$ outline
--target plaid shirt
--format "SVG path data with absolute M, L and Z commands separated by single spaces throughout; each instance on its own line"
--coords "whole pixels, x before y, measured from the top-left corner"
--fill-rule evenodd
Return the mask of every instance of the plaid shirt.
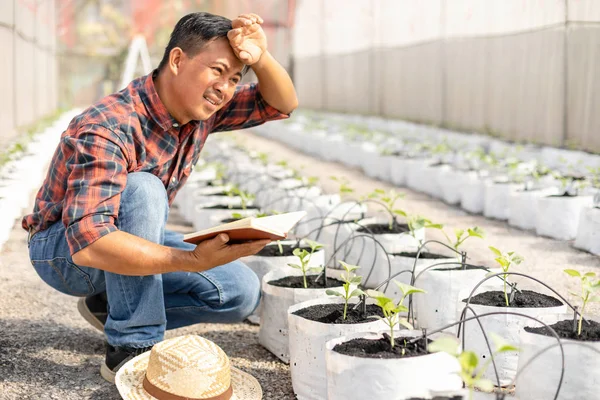
M 72 255 L 101 237 L 118 229 L 115 225 L 119 210 L 120 196 L 125 187 L 128 173 L 143 171 L 151 173 L 159 178 L 165 186 L 170 204 L 189 176 L 209 133 L 249 128 L 269 121 L 288 117 L 266 103 L 258 91 L 257 84 L 239 85 L 230 103 L 205 121 L 193 121 L 181 126 L 172 118 L 159 98 L 151 74 L 132 81 L 124 90 L 106 97 L 73 119 L 62 135 L 43 184 L 36 197 L 33 213 L 23 217 L 22 226 L 33 233 L 44 229 L 62 218 L 66 228 L 66 238 Z

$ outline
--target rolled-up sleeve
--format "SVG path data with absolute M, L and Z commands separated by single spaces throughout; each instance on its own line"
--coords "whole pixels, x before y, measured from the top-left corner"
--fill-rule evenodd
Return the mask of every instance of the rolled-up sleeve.
M 64 137 L 65 145 L 71 148 L 70 156 L 66 161 L 66 168 L 69 172 L 62 219 L 66 227 L 66 238 L 72 255 L 109 233 L 118 230 L 115 224 L 118 214 L 121 194 L 125 187 L 127 179 L 127 159 L 116 135 L 109 130 L 102 127 L 95 127 L 74 137 Z
M 228 131 L 253 127 L 265 123 L 263 122 L 288 118 L 291 115 L 282 113 L 267 103 L 259 92 L 257 82 L 238 86 L 230 102 L 221 110 L 216 113 L 214 123 L 211 132 Z

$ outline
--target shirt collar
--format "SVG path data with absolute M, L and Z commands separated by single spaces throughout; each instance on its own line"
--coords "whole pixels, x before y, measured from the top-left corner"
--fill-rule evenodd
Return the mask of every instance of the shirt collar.
M 174 127 L 179 128 L 180 124 L 172 117 L 159 97 L 154 84 L 153 78 L 157 76 L 159 70 L 155 70 L 146 76 L 143 85 L 143 90 L 146 96 L 142 96 L 142 100 L 151 116 L 154 120 L 163 130 L 167 131 Z

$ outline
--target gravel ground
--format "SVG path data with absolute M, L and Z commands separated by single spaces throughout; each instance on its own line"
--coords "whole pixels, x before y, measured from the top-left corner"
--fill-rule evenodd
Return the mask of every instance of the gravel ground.
M 16 224 L 10 239 L 4 246 L 0 259 L 0 399 L 119 399 L 115 387 L 105 382 L 99 375 L 99 366 L 103 359 L 104 348 L 102 335 L 83 320 L 76 310 L 77 299 L 58 293 L 43 283 L 32 269 L 28 258 L 25 232 Z M 478 225 L 487 231 L 487 241 L 472 240 L 465 246 L 474 262 L 488 263 L 491 259 L 487 246 L 491 244 L 502 249 L 518 251 L 527 261 L 516 269 L 543 279 L 562 294 L 567 296 L 569 290 L 576 290 L 575 279 L 566 279 L 562 272 L 563 268 L 576 268 L 586 271 L 600 271 L 600 258 L 574 249 L 570 243 L 537 237 L 532 233 L 512 228 L 505 223 L 471 215 L 426 196 L 403 189 L 406 196 L 401 205 L 408 210 L 427 216 L 434 221 L 445 223 L 450 229 Z M 201 324 L 168 332 L 168 337 L 189 333 L 200 334 L 216 342 L 228 353 L 234 365 L 256 376 L 263 388 L 265 399 L 282 400 L 293 398 L 288 368 L 257 343 L 258 327 L 243 323 L 230 325 Z M 360 172 L 337 164 L 322 162 L 295 152 L 281 145 L 248 133 L 238 134 L 250 148 L 274 155 L 274 161 L 285 160 L 293 167 L 300 168 L 306 176 L 322 176 L 321 186 L 328 192 L 336 192 L 337 184 L 325 178 L 331 175 L 344 176 L 351 180 L 358 195 L 369 193 L 375 188 L 390 188 L 391 186 L 366 177 Z M 170 216 L 171 230 L 192 231 L 191 227 L 182 223 L 175 212 Z M 594 304 L 590 311 L 598 315 L 599 306 Z

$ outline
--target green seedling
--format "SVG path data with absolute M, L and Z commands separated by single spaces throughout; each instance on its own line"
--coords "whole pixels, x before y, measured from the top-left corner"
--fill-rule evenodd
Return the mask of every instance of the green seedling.
M 311 257 L 314 252 L 324 248 L 324 245 L 315 241 L 308 239 L 304 239 L 304 241 L 311 249 L 311 253 L 310 251 Z
M 259 153 L 257 154 L 257 158 L 261 163 L 261 164 L 265 166 L 268 165 L 269 161 L 269 157 L 267 153 Z
M 401 299 L 396 303 L 382 292 L 374 290 L 367 290 L 366 294 L 377 301 L 377 304 L 382 310 L 384 317 L 372 316 L 369 318 L 376 318 L 384 321 L 390 328 L 390 344 L 393 349 L 395 345 L 394 338 L 394 327 L 397 325 L 401 325 L 408 329 L 414 329 L 413 327 L 406 318 L 401 318 L 399 313 L 408 312 L 408 308 L 403 303 L 407 296 L 416 293 L 425 293 L 425 291 L 404 283 L 393 280 L 393 282 L 399 287 L 402 293 Z
M 479 368 L 479 360 L 475 352 L 469 351 L 460 351 L 460 341 L 455 337 L 447 335 L 438 338 L 428 345 L 428 351 L 432 353 L 439 352 L 445 352 L 457 358 L 461 369 L 460 376 L 469 391 L 469 399 L 472 400 L 475 388 L 487 392 L 493 391 L 494 387 L 493 383 L 489 380 L 482 378 L 483 374 L 487 369 L 494 358 L 499 354 L 512 351 L 520 351 L 517 347 L 508 343 L 502 338 L 494 333 L 490 333 L 490 337 L 494 343 L 495 350 L 489 360 Z
M 280 255 L 283 255 L 284 253 L 282 244 L 280 240 L 278 240 L 277 243 L 278 249 L 280 253 Z
M 246 210 L 248 203 L 255 199 L 255 195 L 240 189 L 240 188 L 236 186 L 232 186 L 228 191 L 227 189 L 227 195 L 230 196 L 238 196 L 240 197 L 241 205 L 242 210 Z
M 394 207 L 397 200 L 404 197 L 404 194 L 396 192 L 394 189 L 390 189 L 387 193 L 384 189 L 375 189 L 372 193 L 367 196 L 371 199 L 376 199 L 382 202 L 387 210 L 392 216 L 389 223 L 388 227 L 390 231 L 393 229 L 395 223 L 397 223 L 396 218 L 398 215 L 406 217 L 407 213 L 400 209 L 395 209 Z
M 288 266 L 298 269 L 302 272 L 303 278 L 303 282 L 304 288 L 308 288 L 307 280 L 306 277 L 308 272 L 320 272 L 323 268 L 322 266 L 316 267 L 309 267 L 308 265 L 310 261 L 312 255 L 314 251 L 311 245 L 311 252 L 309 252 L 305 249 L 295 248 L 292 254 L 300 259 L 300 265 L 296 264 L 288 263 Z
M 344 197 L 344 195 L 348 195 L 350 193 L 354 192 L 354 189 L 350 186 L 348 185 L 349 181 L 345 178 L 339 178 L 335 176 L 330 176 L 330 179 L 334 181 L 339 183 L 339 185 L 340 185 L 338 190 L 340 198 Z
M 343 292 L 331 289 L 327 289 L 326 294 L 341 297 L 345 300 L 343 315 L 343 320 L 346 320 L 349 300 L 353 297 L 359 297 L 365 293 L 358 287 L 361 283 L 362 277 L 355 274 L 354 271 L 360 267 L 348 264 L 342 261 L 339 261 L 344 268 L 346 272 L 341 274 L 341 280 L 344 281 Z
M 495 260 L 502 268 L 503 272 L 507 273 L 512 265 L 517 265 L 524 261 L 524 258 L 518 254 L 514 252 L 508 252 L 506 253 L 502 252 L 495 247 L 489 246 L 489 249 L 497 256 Z M 504 282 L 503 287 L 506 306 L 509 307 L 510 305 L 506 289 L 507 283 L 506 279 L 507 275 L 503 273 L 502 278 Z
M 579 271 L 572 269 L 565 269 L 564 272 L 571 276 L 579 278 L 581 282 L 581 293 L 569 292 L 573 295 L 581 299 L 583 303 L 582 306 L 578 323 L 577 334 L 579 337 L 581 334 L 582 326 L 586 305 L 591 302 L 600 302 L 600 296 L 596 294 L 600 289 L 600 279 L 597 278 L 595 272 L 589 272 L 582 275 Z
M 442 228 L 441 231 L 443 233 L 451 247 L 453 247 L 457 251 L 459 251 L 459 247 L 468 239 L 472 237 L 481 238 L 481 239 L 485 238 L 485 233 L 482 228 L 476 227 L 466 229 L 455 229 L 454 234 L 455 238 L 453 239 L 450 238 Z
M 434 223 L 428 219 L 419 215 L 410 215 L 405 212 L 401 210 L 396 210 L 397 214 L 405 217 L 409 230 L 410 235 L 414 238 L 419 242 L 419 248 L 422 244 L 423 240 L 416 237 L 416 231 L 423 228 L 443 229 L 443 225 Z
M 320 179 L 319 177 L 315 176 L 309 176 L 311 177 L 304 178 L 302 179 L 304 183 L 308 186 L 312 187 L 317 185 Z

